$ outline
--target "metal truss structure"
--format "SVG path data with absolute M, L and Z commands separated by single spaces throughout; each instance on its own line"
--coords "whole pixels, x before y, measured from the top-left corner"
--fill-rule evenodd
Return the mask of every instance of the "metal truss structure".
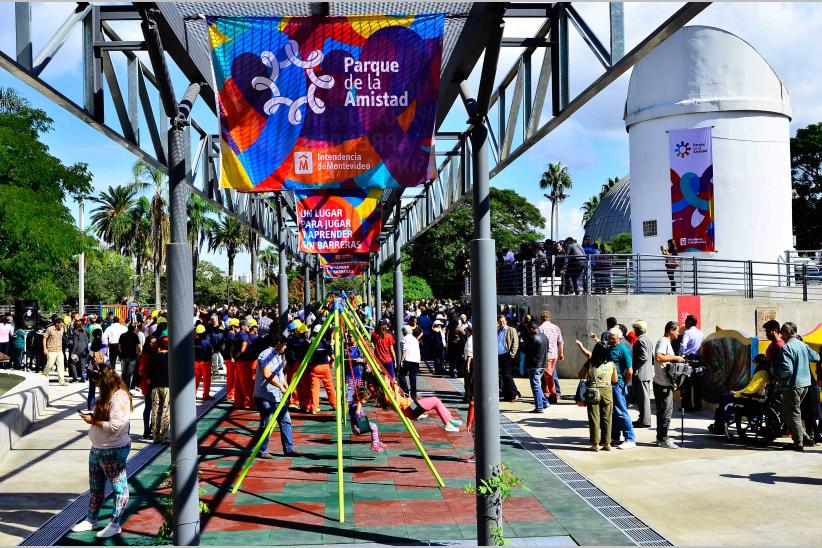
M 510 3 L 504 13 L 504 18 L 519 17 L 543 18 L 543 23 L 532 38 L 503 38 L 501 47 L 523 47 L 523 51 L 491 96 L 490 107 L 497 114 L 494 120 L 487 116 L 492 163 L 489 174 L 492 179 L 667 38 L 705 9 L 711 3 L 697 2 L 687 3 L 642 40 L 632 51 L 624 53 L 623 4 L 614 2 L 610 6 L 610 42 L 607 48 L 570 3 Z M 427 185 L 411 203 L 403 205 L 399 221 L 393 218 L 386 223 L 387 231 L 381 245 L 379 264 L 393 257 L 394 239 L 387 236 L 396 227 L 400 231 L 399 242 L 401 246 L 413 240 L 441 220 L 468 197 L 474 180 L 469 160 L 471 152 L 467 129 L 464 133 L 438 134 L 438 140 L 444 137 L 457 140 L 456 146 L 447 153 L 438 168 L 438 178 Z M 569 98 L 569 23 L 579 34 L 605 69 L 604 73 L 574 98 Z M 532 59 L 538 48 L 548 48 L 539 64 L 538 73 L 532 66 Z M 545 121 L 542 114 L 550 106 L 551 116 Z M 518 131 L 522 142 L 513 146 Z M 394 208 L 387 208 L 387 212 L 394 213 Z

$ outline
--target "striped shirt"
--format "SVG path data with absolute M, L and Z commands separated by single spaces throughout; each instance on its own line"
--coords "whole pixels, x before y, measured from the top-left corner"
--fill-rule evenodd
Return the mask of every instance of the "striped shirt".
M 279 379 L 282 384 L 285 384 L 283 374 L 285 363 L 283 355 L 279 353 L 273 348 L 269 347 L 261 352 L 257 359 L 257 366 L 254 390 L 254 397 L 270 401 L 277 402 L 281 400 L 283 395 L 280 389 L 268 381 L 263 374 L 264 368 L 269 365 L 273 375 Z
M 564 343 L 563 342 L 561 331 L 558 326 L 549 321 L 544 321 L 539 327 L 539 332 L 546 336 L 548 340 L 548 345 L 547 360 L 554 360 L 558 359 L 558 353 L 559 345 Z

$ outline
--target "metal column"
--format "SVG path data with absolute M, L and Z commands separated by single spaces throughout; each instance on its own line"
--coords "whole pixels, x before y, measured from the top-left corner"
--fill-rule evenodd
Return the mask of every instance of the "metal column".
M 303 301 L 305 314 L 305 317 L 307 317 L 307 310 L 310 303 L 310 270 L 307 264 L 304 267 L 304 297 Z
M 482 481 L 489 481 L 500 474 L 501 466 L 498 377 L 498 364 L 496 344 L 496 299 L 495 244 L 491 232 L 490 192 L 488 158 L 488 131 L 485 122 L 505 23 L 501 20 L 489 32 L 477 99 L 473 99 L 466 81 L 461 84 L 461 91 L 472 128 L 470 132 L 473 182 L 474 238 L 470 243 L 472 316 L 474 332 L 474 386 L 476 419 L 475 436 L 477 515 L 477 544 L 486 546 L 495 544 L 491 527 L 501 526 L 502 503 L 497 493 L 480 494 Z
M 375 257 L 376 270 L 375 272 L 376 276 L 375 285 L 375 301 L 374 314 L 375 322 L 378 322 L 382 317 L 382 293 L 381 280 L 379 268 L 380 263 L 379 258 L 379 251 Z
M 370 260 L 366 270 L 366 288 L 365 299 L 367 306 L 373 309 L 372 294 L 372 265 Z
M 169 365 L 171 440 L 174 518 L 174 545 L 198 545 L 200 529 L 198 489 L 198 457 L 194 379 L 193 328 L 192 322 L 193 298 L 192 253 L 187 234 L 187 220 L 189 136 L 187 129 L 189 109 L 199 94 L 200 86 L 192 83 L 187 89 L 168 134 L 169 146 L 169 186 L 170 242 L 167 246 Z
M 321 293 L 321 272 L 319 267 L 314 273 L 315 279 L 315 286 L 316 302 L 321 303 L 323 297 Z
M 283 219 L 281 197 L 278 196 L 277 201 L 278 245 L 278 253 L 279 273 L 278 286 L 279 308 L 279 326 L 280 332 L 284 334 L 288 323 L 288 310 L 289 306 L 288 295 L 288 283 L 286 267 L 287 260 L 286 249 L 286 227 Z
M 82 251 L 79 255 L 78 264 L 78 280 L 79 284 L 78 291 L 78 297 L 79 301 L 78 312 L 82 317 L 85 313 L 85 308 L 84 304 L 85 294 L 85 255 Z M 84 233 L 85 229 L 84 199 L 81 197 L 79 204 L 79 230 Z
M 402 355 L 401 346 L 403 319 L 403 277 L 401 267 L 401 251 L 400 247 L 401 217 L 401 203 L 399 199 L 396 204 L 394 233 L 394 292 L 395 330 L 395 350 L 397 361 L 399 361 Z M 395 363 L 395 370 L 398 370 L 399 363 Z

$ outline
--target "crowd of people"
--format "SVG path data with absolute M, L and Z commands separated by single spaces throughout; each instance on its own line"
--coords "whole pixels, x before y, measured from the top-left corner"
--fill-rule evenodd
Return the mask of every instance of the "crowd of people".
M 373 452 L 385 451 L 378 424 L 368 418 L 369 405 L 396 410 L 414 421 L 436 416 L 448 432 L 458 431 L 463 423 L 436 396 L 419 397 L 417 377 L 424 363 L 430 364 L 435 375 L 463 378 L 468 409 L 466 427 L 473 429 L 473 329 L 468 306 L 461 301 L 431 300 L 407 302 L 402 310 L 402 332 L 393 333 L 397 312 L 389 301 L 374 309 L 362 304 L 356 310 L 367 336 L 349 331 L 343 342 L 345 394 L 338 394 L 333 383 L 336 351 L 331 329 L 322 330 L 331 306 L 292 306 L 281 318 L 276 308 L 199 307 L 193 313 L 195 390 L 202 400 L 212 399 L 212 374 L 225 375 L 225 398 L 236 409 L 257 411 L 260 417 L 257 441 L 272 419 L 278 423 L 283 456 L 296 456 L 289 413 L 317 414 L 342 405 L 349 418 L 353 437 L 369 435 Z M 56 367 L 58 384 L 88 381 L 87 408 L 80 413 L 90 426 L 91 450 L 89 460 L 91 497 L 88 516 L 75 530 L 95 529 L 104 479 L 115 485 L 115 511 L 111 521 L 99 534 L 101 539 L 119 533 L 119 517 L 129 497 L 123 471 L 130 447 L 129 422 L 135 396 L 144 398 L 143 438 L 160 444 L 169 442 L 170 405 L 167 313 L 134 307 L 127 318 L 72 314 L 52 317 L 33 346 L 14 352 L 18 330 L 7 321 L 0 321 L 0 335 L 7 333 L 12 366 L 37 370 L 48 376 Z M 688 315 L 683 328 L 671 320 L 654 343 L 645 321 L 635 320 L 629 328 L 608 317 L 603 332 L 590 334 L 590 343 L 574 342 L 587 361 L 579 372 L 575 400 L 587 409 L 591 450 L 634 449 L 637 428 L 652 428 L 651 394 L 656 403 L 656 446 L 677 449 L 669 433 L 675 391 L 680 390 L 685 410 L 699 410 L 702 400 L 701 376 L 681 374 L 678 364 L 697 361 L 704 337 L 696 317 Z M 761 391 L 768 384 L 779 386 L 784 419 L 796 451 L 822 440 L 819 422 L 819 355 L 800 340 L 795 324 L 770 321 L 764 327 L 771 343 L 765 355 L 756 357 L 757 372 L 747 388 L 727 395 L 723 405 L 742 393 Z M 521 318 L 505 310 L 497 318 L 499 400 L 513 403 L 522 398 L 514 377 L 527 376 L 534 401 L 533 413 L 542 414 L 562 396 L 557 364 L 566 358 L 562 331 L 546 310 L 537 319 L 528 314 Z M 259 459 L 275 459 L 267 439 L 263 439 Z M 636 405 L 638 420 L 630 420 L 629 401 Z M 387 380 L 387 391 L 377 377 Z

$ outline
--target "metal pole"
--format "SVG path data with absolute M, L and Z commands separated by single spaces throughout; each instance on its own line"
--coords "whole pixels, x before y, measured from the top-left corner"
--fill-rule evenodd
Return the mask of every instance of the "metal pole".
M 321 289 L 320 285 L 321 285 L 320 281 L 321 273 L 319 268 L 314 272 L 315 282 L 315 288 L 316 302 L 319 303 L 322 301 Z
M 169 147 L 169 184 L 170 242 L 167 246 L 169 345 L 169 384 L 171 396 L 171 441 L 174 518 L 174 545 L 199 545 L 198 457 L 194 376 L 193 333 L 192 316 L 193 300 L 192 255 L 187 233 L 188 166 L 189 136 L 187 129 L 188 117 L 181 112 L 173 121 L 168 133 Z M 180 105 L 193 103 L 199 93 L 200 86 L 192 83 L 187 90 Z
M 310 303 L 310 273 L 309 266 L 306 264 L 304 267 L 304 311 L 306 311 Z
M 397 361 L 402 356 L 401 344 L 403 321 L 403 277 L 401 269 L 401 252 L 400 245 L 401 225 L 400 221 L 401 213 L 401 202 L 399 199 L 396 204 L 395 219 L 394 250 L 394 292 L 395 326 L 395 350 Z M 395 363 L 395 370 L 399 368 L 399 363 Z
M 79 304 L 78 311 L 79 315 L 82 316 L 85 314 L 84 298 L 85 300 L 85 256 L 82 251 L 79 256 L 78 265 L 78 282 L 79 280 L 78 295 Z M 85 229 L 84 200 L 82 197 L 79 203 L 79 230 L 84 233 Z
M 365 297 L 367 306 L 373 310 L 372 294 L 371 275 L 372 266 L 370 260 L 366 270 L 366 292 Z
M 470 133 L 473 182 L 474 236 L 470 246 L 472 291 L 471 295 L 474 332 L 474 386 L 476 419 L 475 434 L 477 513 L 477 543 L 483 547 L 495 544 L 491 529 L 502 525 L 502 503 L 497 492 L 481 494 L 480 490 L 484 482 L 492 482 L 501 472 L 498 373 L 498 364 L 496 348 L 496 321 L 497 299 L 495 273 L 495 242 L 492 238 L 488 157 L 488 130 L 485 123 L 488 104 L 486 91 L 493 83 L 499 52 L 504 23 L 501 19 L 498 27 L 493 30 L 488 38 L 478 97 L 474 100 L 467 82 L 461 82 L 461 93 L 473 127 Z
M 279 326 L 280 330 L 284 335 L 288 322 L 288 310 L 289 306 L 288 295 L 288 282 L 286 268 L 287 257 L 286 252 L 286 227 L 283 221 L 281 198 L 278 195 L 276 213 L 277 211 L 278 235 L 278 253 L 279 273 L 278 286 L 279 308 Z
M 375 283 L 375 300 L 374 315 L 375 323 L 381 319 L 382 315 L 382 292 L 380 270 L 379 251 L 375 258 L 375 262 L 376 266 L 375 271 L 376 278 Z

